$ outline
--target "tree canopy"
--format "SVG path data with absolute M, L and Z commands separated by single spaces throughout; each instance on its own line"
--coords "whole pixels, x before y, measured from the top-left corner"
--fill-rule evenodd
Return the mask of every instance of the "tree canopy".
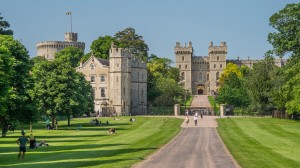
M 0 34 L 5 35 L 13 35 L 13 31 L 9 29 L 10 25 L 9 22 L 5 21 L 1 15 L 1 12 L 0 15 Z

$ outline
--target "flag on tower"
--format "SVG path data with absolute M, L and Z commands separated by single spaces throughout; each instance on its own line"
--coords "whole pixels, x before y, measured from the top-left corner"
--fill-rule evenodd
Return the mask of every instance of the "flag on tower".
M 72 14 L 71 11 L 70 11 L 65 14 L 67 15 L 71 15 Z

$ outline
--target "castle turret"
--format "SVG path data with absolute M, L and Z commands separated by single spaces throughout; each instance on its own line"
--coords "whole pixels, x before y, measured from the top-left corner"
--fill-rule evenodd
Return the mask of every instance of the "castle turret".
M 181 46 L 179 42 L 177 42 L 175 47 L 174 50 L 176 58 L 176 67 L 179 68 L 181 79 L 181 83 L 183 83 L 186 89 L 192 90 L 192 87 L 192 65 L 193 48 L 191 43 L 190 41 L 187 47 L 186 44 L 183 46 Z
M 110 59 L 109 60 L 110 70 L 109 68 L 110 80 L 110 85 L 111 85 L 109 94 L 110 100 L 109 105 L 115 108 L 115 109 L 118 114 L 123 114 L 127 115 L 130 113 L 131 101 L 131 55 L 128 49 L 118 48 L 112 43 L 112 45 L 109 54 Z
M 208 53 L 210 65 L 209 82 L 210 80 L 210 89 L 212 92 L 216 92 L 218 87 L 218 80 L 223 70 L 226 66 L 226 62 L 227 48 L 226 42 L 222 42 L 221 41 L 220 46 L 214 46 L 212 42 L 209 45 L 208 49 Z M 213 94 L 215 93 L 211 93 L 209 94 Z
M 84 52 L 85 47 L 85 43 L 83 42 L 77 42 L 78 34 L 76 33 L 65 33 L 65 41 L 50 41 L 38 42 L 36 46 L 37 48 L 37 56 L 42 56 L 46 58 L 48 60 L 54 60 L 55 53 L 56 53 L 64 49 L 64 48 L 72 46 L 80 49 Z

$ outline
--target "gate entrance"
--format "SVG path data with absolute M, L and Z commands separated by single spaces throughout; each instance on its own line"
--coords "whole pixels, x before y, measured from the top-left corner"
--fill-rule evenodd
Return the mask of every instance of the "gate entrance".
M 201 84 L 197 86 L 197 94 L 199 95 L 203 95 L 204 94 L 204 90 L 205 86 Z

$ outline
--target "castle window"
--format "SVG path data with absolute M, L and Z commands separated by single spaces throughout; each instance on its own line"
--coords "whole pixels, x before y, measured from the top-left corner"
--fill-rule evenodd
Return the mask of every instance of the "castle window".
M 214 64 L 214 70 L 216 68 L 216 64 Z
M 95 98 L 95 92 L 96 88 L 92 88 L 92 91 Z
M 219 61 L 219 56 L 217 56 L 217 60 Z
M 202 73 L 200 71 L 199 76 L 199 81 L 200 81 L 204 80 L 202 78 Z
M 207 74 L 207 81 L 209 81 L 209 74 Z
M 95 65 L 94 64 L 90 64 L 91 71 L 92 70 L 96 69 L 95 68 Z
M 185 80 L 185 75 L 183 71 L 181 74 L 181 80 Z
M 220 68 L 222 68 L 222 64 L 220 64 Z
M 181 65 L 179 65 L 179 69 L 181 69 Z
M 182 57 L 182 61 L 184 61 L 184 57 Z
M 189 66 L 185 65 L 185 69 L 189 68 L 187 67 Z
M 105 75 L 100 75 L 100 81 L 101 83 L 105 83 Z
M 95 76 L 93 75 L 91 76 L 90 77 L 90 81 L 91 83 L 95 83 Z
M 219 72 L 217 72 L 216 75 L 216 80 L 220 79 L 219 78 Z
M 102 87 L 100 89 L 100 97 L 103 97 L 101 98 L 106 97 L 105 89 L 106 88 Z

